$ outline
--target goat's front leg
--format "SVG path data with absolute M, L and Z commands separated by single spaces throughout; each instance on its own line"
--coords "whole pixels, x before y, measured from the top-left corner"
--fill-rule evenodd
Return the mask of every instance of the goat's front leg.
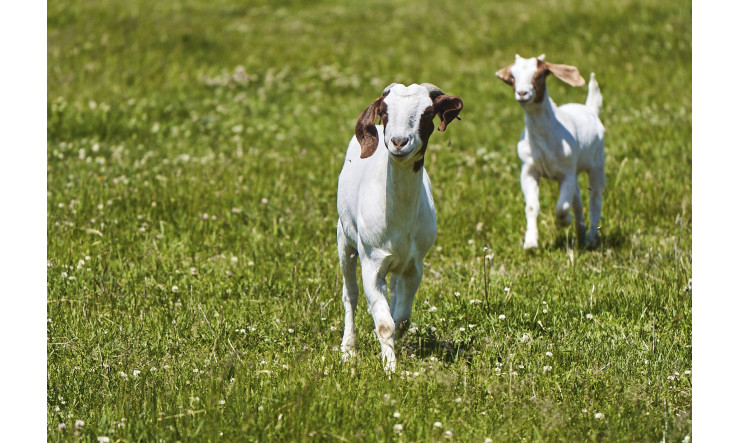
M 562 227 L 568 226 L 571 222 L 571 209 L 574 196 L 579 194 L 578 186 L 575 174 L 571 174 L 564 177 L 559 184 L 559 198 L 555 209 L 555 213 L 558 225 Z M 581 211 L 581 199 L 579 196 L 579 205 Z
M 536 249 L 538 246 L 538 241 L 537 218 L 540 210 L 539 199 L 539 187 L 540 175 L 534 171 L 528 164 L 524 163 L 522 169 L 520 181 L 525 201 L 526 225 L 526 230 L 524 244 L 524 249 Z
M 341 345 L 342 357 L 344 362 L 348 360 L 355 352 L 354 317 L 357 305 L 359 289 L 356 276 L 357 254 L 357 250 L 348 244 L 340 221 L 339 219 L 337 231 L 338 252 L 340 265 L 343 276 L 343 285 L 342 300 L 344 307 L 345 315 L 343 339 Z
M 413 264 L 408 270 L 401 274 L 396 274 L 392 276 L 392 294 L 391 313 L 395 323 L 395 340 L 400 340 L 409 327 L 414 299 L 422 278 L 422 262 L 419 264 Z
M 385 370 L 394 371 L 396 366 L 396 358 L 394 350 L 394 336 L 395 327 L 387 299 L 386 271 L 382 270 L 380 263 L 369 258 L 362 254 L 362 277 L 365 295 L 367 299 L 369 311 L 374 320 L 376 333 L 380 343 L 382 359 L 385 364 Z

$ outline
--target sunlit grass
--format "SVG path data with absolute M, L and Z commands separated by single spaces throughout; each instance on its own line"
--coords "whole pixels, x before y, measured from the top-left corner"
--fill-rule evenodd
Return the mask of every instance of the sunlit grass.
M 48 5 L 48 262 L 47 423 L 49 440 L 207 441 L 398 440 L 416 441 L 555 440 L 571 441 L 682 440 L 692 428 L 691 5 L 687 2 L 595 2 L 543 0 L 517 4 L 478 1 L 427 5 L 416 2 L 263 2 L 59 2 Z M 426 164 L 438 213 L 438 238 L 429 255 L 396 374 L 386 375 L 363 299 L 357 314 L 357 359 L 344 365 L 338 350 L 342 332 L 341 284 L 335 247 L 336 182 L 357 116 L 389 82 L 431 82 L 464 99 L 463 120 L 431 138 Z M 515 146 L 523 125 L 523 113 L 493 72 L 512 61 L 516 52 L 529 57 L 545 52 L 549 60 L 596 72 L 604 97 L 607 157 L 601 245 L 591 252 L 573 247 L 573 230 L 555 227 L 556 184 L 544 182 L 541 192 L 540 249 L 533 254 L 523 252 L 524 214 Z M 559 103 L 584 100 L 587 92 L 549 80 L 550 95 Z

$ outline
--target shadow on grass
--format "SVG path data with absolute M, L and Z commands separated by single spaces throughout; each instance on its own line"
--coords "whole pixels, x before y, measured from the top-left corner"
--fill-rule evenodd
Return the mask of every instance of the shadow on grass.
M 624 232 L 620 227 L 615 227 L 617 228 L 600 231 L 598 243 L 593 247 L 585 246 L 583 242 L 579 242 L 576 235 L 572 235 L 567 231 L 562 230 L 556 237 L 554 241 L 543 246 L 543 250 L 555 251 L 553 250 L 564 251 L 568 249 L 576 249 L 582 252 L 589 251 L 604 251 L 608 249 L 612 249 L 616 251 L 626 248 L 630 248 L 631 246 L 628 232 Z
M 417 358 L 424 359 L 428 358 L 432 356 L 443 362 L 448 363 L 463 362 L 470 363 L 473 355 L 476 351 L 473 345 L 473 339 L 456 342 L 450 339 L 442 339 L 429 329 L 426 330 L 410 336 L 406 335 L 401 341 L 402 345 L 401 352 L 406 355 L 414 354 Z

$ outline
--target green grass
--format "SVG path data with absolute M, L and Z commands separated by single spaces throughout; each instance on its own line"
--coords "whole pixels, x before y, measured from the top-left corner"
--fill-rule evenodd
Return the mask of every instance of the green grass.
M 306 440 L 495 441 L 680 441 L 692 432 L 692 205 L 691 2 L 542 0 L 522 3 L 475 1 L 432 3 L 412 1 L 348 2 L 310 1 L 77 1 L 48 3 L 47 196 L 47 423 L 49 440 L 190 441 L 302 441 Z M 464 100 L 463 120 L 432 136 L 426 166 L 433 183 L 439 230 L 415 304 L 413 323 L 392 378 L 385 374 L 364 299 L 357 315 L 358 359 L 343 365 L 338 348 L 342 332 L 341 280 L 335 248 L 336 182 L 357 116 L 390 82 L 432 82 Z M 595 70 L 604 96 L 607 158 L 601 244 L 593 252 L 572 247 L 573 230 L 555 227 L 556 184 L 544 181 L 541 192 L 540 249 L 532 255 L 523 251 L 524 216 L 516 145 L 524 119 L 508 88 L 493 73 L 512 61 L 516 52 L 528 57 L 545 52 L 549 61 L 576 65 L 585 76 Z M 559 103 L 583 102 L 587 93 L 549 78 L 550 95 Z

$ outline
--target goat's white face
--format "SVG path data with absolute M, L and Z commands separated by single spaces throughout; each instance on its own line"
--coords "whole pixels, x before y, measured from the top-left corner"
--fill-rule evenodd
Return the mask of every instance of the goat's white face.
M 530 102 L 542 102 L 546 95 L 546 78 L 548 74 L 552 74 L 563 81 L 573 86 L 582 86 L 586 83 L 574 66 L 545 62 L 543 54 L 536 58 L 524 58 L 516 54 L 514 63 L 497 71 L 495 75 L 513 88 L 516 100 L 524 106 Z
M 385 88 L 382 95 L 364 110 L 358 119 L 355 128 L 355 134 L 361 148 L 361 159 L 369 157 L 375 152 L 379 144 L 378 130 L 375 124 L 378 115 L 384 127 L 384 144 L 390 154 L 393 161 L 412 164 L 413 170 L 417 173 L 423 166 L 424 156 L 428 140 L 434 129 L 433 119 L 436 115 L 440 117 L 439 131 L 444 131 L 450 122 L 457 118 L 464 106 L 460 97 L 446 94 L 437 87 L 428 83 L 407 86 L 394 83 Z
M 384 99 L 384 106 L 379 107 L 379 115 L 384 126 L 384 142 L 391 156 L 397 160 L 410 159 L 426 142 L 434 127 L 432 121 L 434 116 L 433 103 L 428 91 L 425 87 L 415 84 L 408 86 L 397 84 L 392 86 Z
M 536 96 L 536 82 L 540 82 L 539 76 L 545 76 L 546 73 L 540 72 L 539 67 L 541 61 L 537 58 L 531 58 L 527 59 L 516 55 L 515 63 L 510 68 L 510 73 L 514 79 L 513 86 L 516 100 L 521 103 L 525 103 L 533 100 Z

